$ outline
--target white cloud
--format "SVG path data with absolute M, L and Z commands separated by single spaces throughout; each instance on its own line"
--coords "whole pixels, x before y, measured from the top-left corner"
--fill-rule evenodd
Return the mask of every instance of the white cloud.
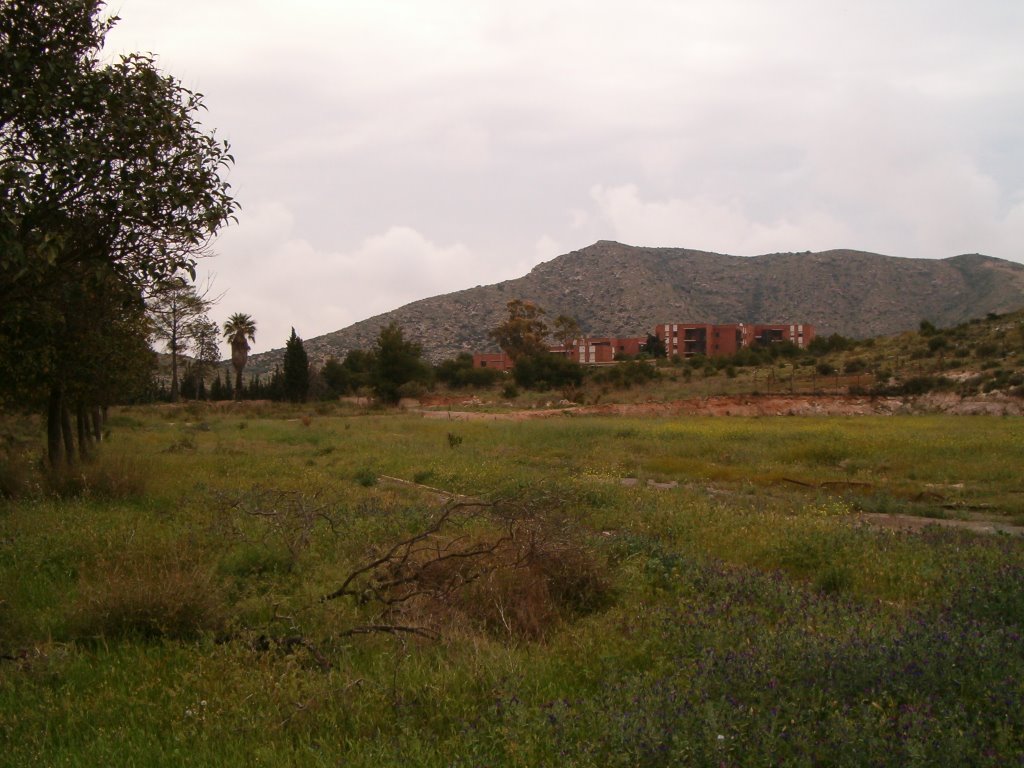
M 510 260 L 505 270 L 499 270 L 461 243 L 438 244 L 411 227 L 398 225 L 365 238 L 348 251 L 319 250 L 295 231 L 295 218 L 283 204 L 274 201 L 243 211 L 241 225 L 226 232 L 216 244 L 217 258 L 202 263 L 205 272 L 216 274 L 216 292 L 227 292 L 214 314 L 221 322 L 234 311 L 252 314 L 258 325 L 256 352 L 282 346 L 293 325 L 301 337 L 309 338 L 342 328 L 352 323 L 420 299 L 518 275 L 543 258 L 552 258 L 553 252 L 530 254 L 525 260 Z
M 590 190 L 598 215 L 610 228 L 610 238 L 631 244 L 661 247 L 682 247 L 738 255 L 753 255 L 783 251 L 823 249 L 840 245 L 848 235 L 842 224 L 820 211 L 797 212 L 795 219 L 785 218 L 760 221 L 748 212 L 741 200 L 719 201 L 700 196 L 649 201 L 642 198 L 635 183 L 617 187 L 596 186 Z
M 871 0 L 841 5 L 802 0 L 610 1 L 397 0 L 393 2 L 304 0 L 120 0 L 110 50 L 155 50 L 166 70 L 207 95 L 203 120 L 231 142 L 238 162 L 230 177 L 243 207 L 241 222 L 222 236 L 214 262 L 225 311 L 249 311 L 260 323 L 259 348 L 282 345 L 292 324 L 305 339 L 429 295 L 520 276 L 538 262 L 602 239 L 743 254 L 849 247 L 897 255 L 943 257 L 970 250 L 1024 262 L 1024 153 L 1019 138 L 1024 112 L 1024 4 L 991 0 Z

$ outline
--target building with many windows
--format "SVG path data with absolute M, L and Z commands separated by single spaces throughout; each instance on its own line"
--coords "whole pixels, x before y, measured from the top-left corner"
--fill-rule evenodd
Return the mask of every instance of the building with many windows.
M 654 333 L 664 344 L 669 357 L 676 355 L 683 358 L 699 355 L 717 357 L 734 355 L 743 347 L 764 346 L 781 342 L 789 342 L 801 349 L 806 348 L 814 338 L 814 327 L 808 324 L 721 324 L 666 323 L 657 325 Z
M 686 358 L 701 355 L 709 357 L 722 357 L 734 355 L 742 348 L 788 342 L 804 350 L 814 338 L 814 327 L 809 324 L 726 324 L 664 323 L 656 326 L 654 335 L 663 342 L 668 356 Z M 622 358 L 636 356 L 642 352 L 647 337 L 585 337 L 573 340 L 569 347 L 551 346 L 549 352 L 567 356 L 575 362 L 593 365 L 611 363 Z M 504 353 L 476 353 L 474 357 L 474 367 L 486 367 L 506 371 L 513 367 L 513 361 Z

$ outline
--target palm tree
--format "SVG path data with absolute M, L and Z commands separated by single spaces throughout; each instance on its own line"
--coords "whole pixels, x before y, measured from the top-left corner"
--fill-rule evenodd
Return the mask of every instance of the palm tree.
M 250 315 L 242 313 L 233 313 L 224 324 L 223 331 L 225 339 L 232 345 L 232 364 L 236 372 L 235 389 L 235 399 L 240 401 L 242 392 L 242 372 L 246 364 L 250 347 L 246 340 L 255 341 L 256 324 Z

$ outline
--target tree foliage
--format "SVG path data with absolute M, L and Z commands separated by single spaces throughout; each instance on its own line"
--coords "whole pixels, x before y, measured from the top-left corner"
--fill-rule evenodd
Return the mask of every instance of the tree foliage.
M 234 313 L 225 322 L 223 328 L 224 338 L 230 343 L 232 351 L 231 361 L 236 373 L 234 389 L 236 399 L 242 399 L 243 384 L 242 373 L 247 363 L 248 353 L 250 349 L 248 341 L 255 341 L 256 323 L 250 315 L 243 313 Z
M 208 296 L 208 289 L 201 292 L 181 274 L 168 280 L 160 281 L 149 292 L 147 299 L 148 316 L 152 327 L 153 338 L 158 342 L 162 342 L 171 359 L 171 400 L 177 401 L 179 384 L 178 367 L 180 354 L 193 350 L 204 357 L 199 370 L 192 373 L 199 374 L 209 361 L 209 327 L 212 322 L 206 315 L 214 303 Z M 214 326 L 214 348 L 216 348 L 216 326 Z
M 514 299 L 507 303 L 508 317 L 504 322 L 490 331 L 489 335 L 514 362 L 522 357 L 548 351 L 545 340 L 548 335 L 548 327 L 542 319 L 546 312 L 531 301 Z
M 543 390 L 581 385 L 583 378 L 583 369 L 581 365 L 562 355 L 544 351 L 520 356 L 515 364 L 512 373 L 515 381 L 518 385 L 528 389 Z
M 101 0 L 1 0 L 0 13 L 0 254 L 0 396 L 9 404 L 31 407 L 47 402 L 49 457 L 56 465 L 61 444 L 71 459 L 70 430 L 64 428 L 69 408 L 82 410 L 113 394 L 113 384 L 125 385 L 151 364 L 151 356 L 137 354 L 147 335 L 141 298 L 146 288 L 183 272 L 194 276 L 195 264 L 212 236 L 231 219 L 236 206 L 221 175 L 232 161 L 228 145 L 205 132 L 196 120 L 203 98 L 160 71 L 151 55 L 131 54 L 108 64 L 99 58 L 105 36 L 117 18 L 101 18 Z
M 297 335 L 294 326 L 286 343 L 283 367 L 283 385 L 285 398 L 292 402 L 304 402 L 307 397 L 310 382 L 309 361 L 302 339 Z
M 453 388 L 472 387 L 487 387 L 492 385 L 505 374 L 494 368 L 486 368 L 474 367 L 472 354 L 467 353 L 461 353 L 455 358 L 443 361 L 435 367 L 435 378 Z
M 394 321 L 381 330 L 375 345 L 375 360 L 373 380 L 374 391 L 381 400 L 394 404 L 401 398 L 403 386 L 413 382 L 425 384 L 430 380 L 430 368 L 422 358 L 422 349 L 419 345 L 405 339 L 402 329 Z
M 667 349 L 663 340 L 656 335 L 652 334 L 647 334 L 646 341 L 642 347 L 642 351 L 652 358 L 667 358 Z
M 553 332 L 554 337 L 562 347 L 567 348 L 571 346 L 574 340 L 582 336 L 582 331 L 576 319 L 564 314 L 562 314 L 555 318 Z

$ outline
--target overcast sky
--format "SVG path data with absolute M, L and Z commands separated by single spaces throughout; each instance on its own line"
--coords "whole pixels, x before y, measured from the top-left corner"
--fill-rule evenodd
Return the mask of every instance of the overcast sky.
M 773 0 L 517 0 L 119 0 L 108 7 L 123 19 L 108 38 L 108 51 L 153 51 L 164 70 L 207 97 L 204 124 L 231 143 L 237 161 L 229 178 L 242 209 L 238 221 L 215 244 L 216 257 L 202 264 L 225 294 L 212 317 L 247 311 L 258 323 L 255 352 L 283 346 L 291 327 L 308 339 L 418 299 L 520 276 L 538 263 L 606 238 L 634 245 L 684 247 L 741 255 L 849 247 L 903 257 L 940 258 L 974 252 L 1024 262 L 1024 4 L 1018 0 Z

